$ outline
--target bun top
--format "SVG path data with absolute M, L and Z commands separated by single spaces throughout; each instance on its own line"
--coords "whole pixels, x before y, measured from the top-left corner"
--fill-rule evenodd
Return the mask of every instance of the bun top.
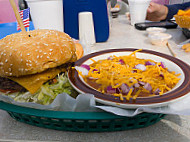
M 32 31 L 29 31 L 27 35 L 25 32 L 23 32 L 12 34 L 7 36 L 1 40 L 0 41 L 0 76 L 5 77 L 11 76 L 15 76 L 19 77 L 20 76 L 33 74 L 42 72 L 48 69 L 49 68 L 53 68 L 61 65 L 68 62 L 72 62 L 76 61 L 75 45 L 73 41 L 70 36 L 62 32 L 57 31 L 53 30 L 36 30 Z M 30 37 L 28 35 L 29 33 Z

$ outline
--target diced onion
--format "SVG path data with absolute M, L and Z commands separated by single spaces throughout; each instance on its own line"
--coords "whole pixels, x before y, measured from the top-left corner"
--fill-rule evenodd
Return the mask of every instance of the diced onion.
M 155 95 L 159 95 L 159 94 L 161 91 L 158 87 L 154 92 Z
M 85 64 L 83 64 L 79 67 L 82 67 L 88 70 L 90 70 L 90 66 Z
M 138 69 L 144 71 L 146 70 L 146 66 L 142 64 L 139 64 L 135 66 L 135 69 Z
M 159 66 L 163 67 L 161 68 L 166 68 L 165 64 L 163 63 L 165 62 L 160 62 L 160 65 Z
M 150 65 L 156 65 L 154 62 L 148 61 L 146 63 L 145 61 L 145 66 Z
M 116 93 L 116 89 L 114 88 L 111 87 L 113 86 L 108 86 L 106 91 L 108 92 L 106 93 L 112 94 Z
M 135 83 L 134 86 L 136 88 L 140 87 L 140 84 L 139 83 Z
M 120 59 L 119 61 L 121 64 L 122 65 L 126 64 L 125 63 L 123 59 Z
M 75 66 L 75 68 L 77 71 L 83 73 L 81 74 L 85 76 L 88 75 L 89 72 L 90 71 L 85 68 L 80 66 Z
M 144 86 L 146 83 L 141 81 L 138 82 L 139 84 Z
M 148 83 L 147 82 L 144 86 L 145 89 L 149 91 L 153 90 L 152 89 L 152 86 Z
M 130 90 L 129 86 L 127 84 L 123 83 L 121 86 L 121 89 L 123 94 L 127 94 Z

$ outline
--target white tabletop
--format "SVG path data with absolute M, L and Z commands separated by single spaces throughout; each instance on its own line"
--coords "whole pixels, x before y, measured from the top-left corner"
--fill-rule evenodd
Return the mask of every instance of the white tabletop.
M 6 141 L 13 140 L 24 141 L 28 140 L 35 141 L 54 141 L 77 142 L 124 142 L 128 141 L 131 142 L 190 142 L 190 116 L 167 115 L 164 119 L 157 123 L 153 125 L 146 128 L 125 131 L 113 132 L 90 133 L 74 132 L 70 132 L 60 131 L 42 128 L 37 127 L 18 122 L 10 117 L 6 111 L 0 110 L 0 141 Z M 151 45 L 144 31 L 139 31 L 132 27 L 124 16 L 120 16 L 119 18 L 111 20 L 111 24 L 110 37 L 108 41 L 104 43 L 98 43 L 89 50 L 96 51 L 113 48 L 123 48 L 130 47 L 148 49 L 158 51 L 163 53 L 170 54 L 169 50 L 164 47 L 155 46 Z M 178 29 L 167 30 L 167 34 L 168 33 L 172 34 L 173 38 L 169 41 L 174 45 L 174 43 L 178 44 L 186 39 L 183 35 L 181 29 L 177 28 Z M 181 49 L 173 45 L 172 47 L 178 58 L 189 64 L 190 64 L 190 53 L 186 53 Z

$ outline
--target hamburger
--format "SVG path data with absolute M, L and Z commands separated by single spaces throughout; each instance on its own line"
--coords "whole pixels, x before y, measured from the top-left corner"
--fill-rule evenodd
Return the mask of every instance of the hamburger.
M 14 99 L 15 101 L 26 102 L 33 102 L 42 104 L 46 105 L 51 103 L 55 98 L 59 94 L 64 92 L 70 94 L 74 94 L 76 93 L 69 83 L 65 73 L 70 65 L 77 60 L 76 50 L 76 46 L 71 37 L 65 33 L 53 30 L 35 30 L 27 32 L 29 33 L 22 32 L 9 35 L 4 38 L 0 40 L 0 94 L 7 95 Z

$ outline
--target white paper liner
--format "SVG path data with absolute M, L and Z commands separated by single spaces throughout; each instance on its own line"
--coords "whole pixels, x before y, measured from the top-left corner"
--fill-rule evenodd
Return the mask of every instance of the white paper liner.
M 81 94 L 75 99 L 64 93 L 63 94 L 59 94 L 52 103 L 53 104 L 47 105 L 42 105 L 34 103 L 24 103 L 16 102 L 12 99 L 9 97 L 2 95 L 0 95 L 0 100 L 6 102 L 17 105 L 27 107 L 38 109 L 47 110 L 67 111 L 76 112 L 98 112 L 103 110 L 104 111 L 112 113 L 116 115 L 131 117 L 132 117 L 139 114 L 143 112 L 154 113 L 170 114 L 179 115 L 190 115 L 190 92 L 185 98 L 178 101 L 172 103 L 167 106 L 154 108 L 142 107 L 135 109 L 126 109 L 110 106 L 106 106 L 102 104 L 96 103 L 95 100 L 94 96 L 91 94 Z

